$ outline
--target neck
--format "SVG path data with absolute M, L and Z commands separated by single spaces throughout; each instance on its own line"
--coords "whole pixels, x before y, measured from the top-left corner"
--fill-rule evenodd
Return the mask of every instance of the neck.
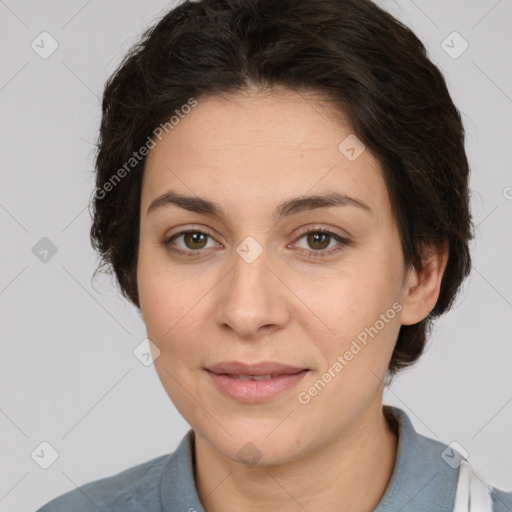
M 327 512 L 345 510 L 361 512 L 370 512 L 374 510 L 384 494 L 393 472 L 398 443 L 398 438 L 386 420 L 380 399 L 377 406 L 370 408 L 347 429 L 306 457 L 285 464 L 262 467 L 248 467 L 228 459 L 217 451 L 204 439 L 195 434 L 195 478 L 199 496 L 207 512 L 249 512 L 270 509 L 284 512 L 302 510 L 320 510 Z

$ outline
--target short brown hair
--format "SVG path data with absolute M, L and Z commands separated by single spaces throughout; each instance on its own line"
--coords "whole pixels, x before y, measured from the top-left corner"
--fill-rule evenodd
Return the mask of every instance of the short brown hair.
M 441 72 L 428 58 L 424 46 L 411 30 L 369 0 L 187 0 L 174 8 L 144 34 L 106 83 L 102 106 L 102 117 L 96 162 L 96 192 L 92 199 L 93 213 L 91 242 L 102 258 L 100 268 L 113 268 L 122 294 L 138 307 L 137 268 L 140 199 L 145 157 L 134 163 L 132 170 L 113 183 L 114 175 L 148 139 L 157 125 L 163 123 L 192 97 L 236 93 L 251 85 L 267 88 L 283 86 L 295 91 L 315 91 L 324 95 L 343 111 L 354 132 L 381 164 L 399 231 L 406 267 L 422 268 L 421 256 L 424 245 L 446 240 L 449 245 L 449 256 L 436 306 L 424 320 L 414 325 L 401 326 L 389 367 L 389 374 L 416 361 L 423 351 L 433 319 L 449 309 L 471 265 L 468 242 L 473 238 L 468 189 L 469 168 L 464 146 L 464 131 L 459 112 L 453 103 Z

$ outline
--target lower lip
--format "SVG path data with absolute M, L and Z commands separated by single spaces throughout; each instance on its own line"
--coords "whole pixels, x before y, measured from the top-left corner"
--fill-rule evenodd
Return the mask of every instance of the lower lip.
M 309 370 L 304 370 L 295 374 L 290 374 L 278 376 L 267 380 L 242 380 L 227 376 L 216 374 L 207 370 L 207 372 L 213 380 L 218 390 L 224 394 L 237 401 L 244 403 L 260 403 L 271 399 L 283 392 L 297 385 Z

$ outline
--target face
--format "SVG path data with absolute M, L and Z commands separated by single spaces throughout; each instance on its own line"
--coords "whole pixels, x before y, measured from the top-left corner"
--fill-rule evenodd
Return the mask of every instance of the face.
M 381 406 L 383 381 L 401 323 L 404 267 L 398 231 L 380 166 L 370 152 L 355 144 L 352 134 L 350 127 L 321 100 L 283 90 L 265 94 L 251 92 L 223 98 L 205 97 L 149 151 L 142 185 L 138 280 L 141 313 L 150 339 L 160 352 L 154 363 L 160 379 L 172 402 L 196 433 L 227 458 L 240 461 L 241 448 L 256 445 L 260 464 L 291 461 L 329 443 Z M 270 361 L 306 370 L 297 375 L 250 382 L 226 376 L 215 376 L 206 369 L 233 360 L 247 365 Z M 231 395 L 220 389 L 224 383 L 230 390 Z M 192 198 L 179 203 L 178 196 Z

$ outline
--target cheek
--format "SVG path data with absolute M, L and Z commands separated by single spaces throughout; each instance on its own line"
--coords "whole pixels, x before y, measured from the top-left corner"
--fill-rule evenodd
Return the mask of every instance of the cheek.
M 164 252 L 150 247 L 146 248 L 141 246 L 138 268 L 138 283 L 141 312 L 148 336 L 159 348 L 160 354 L 154 365 L 162 378 L 167 382 L 166 387 L 173 385 L 173 379 L 162 372 L 164 368 L 181 379 L 185 378 L 186 369 L 199 368 L 204 361 L 205 342 L 212 333 L 211 301 L 214 294 L 216 285 L 221 283 L 222 274 L 206 266 L 194 265 L 189 266 L 172 264 Z
M 319 275 L 308 275 L 304 273 L 293 282 L 293 291 L 300 300 L 295 302 L 301 311 L 299 318 L 306 319 L 311 329 L 316 325 L 318 329 L 326 332 L 329 337 L 347 340 L 351 339 L 366 327 L 373 325 L 400 297 L 399 293 L 401 280 L 399 270 L 392 258 L 385 255 L 379 257 L 375 254 L 372 258 L 367 257 L 348 262 L 343 267 L 331 269 Z
M 168 265 L 159 253 L 162 251 L 141 246 L 138 263 L 138 288 L 141 312 L 149 338 L 153 340 L 162 350 L 164 345 L 172 338 L 175 331 L 187 323 L 181 319 L 186 319 L 187 314 L 193 308 L 194 296 L 201 282 L 189 282 L 175 270 L 166 268 Z
M 295 283 L 294 290 L 299 297 L 303 297 L 307 307 L 303 305 L 298 317 L 302 319 L 304 331 L 308 332 L 308 337 L 314 341 L 321 354 L 322 367 L 318 370 L 322 373 L 330 368 L 337 375 L 329 387 L 332 393 L 354 396 L 359 396 L 379 385 L 379 377 L 383 380 L 399 332 L 400 288 L 401 278 L 400 259 L 391 254 L 395 249 L 376 248 L 366 253 L 367 257 L 354 259 L 341 270 L 333 271 L 330 275 L 315 279 L 304 277 Z M 343 370 L 336 372 L 332 367 L 341 355 Z M 312 316 L 311 310 L 317 314 Z
M 379 271 L 383 268 L 373 265 L 373 272 L 366 271 L 347 273 L 326 281 L 321 293 L 318 287 L 304 285 L 301 292 L 311 300 L 307 303 L 319 314 L 322 324 L 313 317 L 304 330 L 309 329 L 308 338 L 315 343 L 320 364 L 314 377 L 299 390 L 303 393 L 299 398 L 299 404 L 307 403 L 308 410 L 322 418 L 322 422 L 335 428 L 339 419 L 331 414 L 333 404 L 340 404 L 344 411 L 362 412 L 379 391 L 384 381 L 400 326 L 398 311 L 400 303 L 395 300 L 396 285 L 390 275 Z M 328 337 L 318 335 L 322 327 L 323 322 L 336 334 L 330 333 Z
M 146 329 L 148 338 L 159 348 L 160 352 L 154 363 L 159 379 L 174 405 L 184 417 L 188 418 L 193 407 L 190 395 L 198 395 L 197 383 L 189 371 L 195 367 L 200 366 L 200 344 L 201 333 L 197 327 L 203 324 L 193 317 L 199 310 L 200 300 L 208 291 L 207 283 L 200 279 L 188 276 L 175 267 L 169 269 L 169 263 L 156 251 L 151 251 L 141 247 L 138 266 L 138 284 L 141 312 Z

